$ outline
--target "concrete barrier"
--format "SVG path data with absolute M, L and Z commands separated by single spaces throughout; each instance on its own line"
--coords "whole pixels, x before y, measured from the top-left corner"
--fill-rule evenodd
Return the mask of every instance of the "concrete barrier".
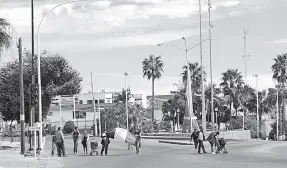
M 236 140 L 250 140 L 251 138 L 251 134 L 250 130 L 246 130 L 242 131 L 220 131 L 220 133 L 219 137 L 222 138 Z M 170 136 L 171 137 L 186 138 L 190 138 L 191 133 L 142 133 L 142 136 L 145 137 L 164 137 L 166 138 Z M 206 138 L 208 137 L 211 132 L 210 131 L 206 133 Z

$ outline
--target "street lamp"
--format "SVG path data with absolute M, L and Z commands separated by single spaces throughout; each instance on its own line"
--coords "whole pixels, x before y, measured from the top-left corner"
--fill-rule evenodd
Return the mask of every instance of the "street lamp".
M 210 39 L 208 39 L 204 40 L 188 49 L 186 39 L 185 37 L 182 37 L 185 43 L 185 49 L 178 47 L 168 43 L 161 43 L 157 45 L 160 46 L 166 45 L 171 47 L 176 48 L 180 50 L 185 51 L 186 56 L 187 70 L 187 87 L 186 91 L 187 99 L 187 113 L 189 113 L 190 119 L 190 131 L 192 131 L 192 117 L 194 117 L 193 113 L 193 109 L 192 94 L 191 90 L 190 73 L 188 57 L 188 51 L 189 51 L 194 48 L 206 41 Z
M 129 73 L 125 72 L 127 73 L 124 73 L 125 79 L 125 97 L 126 101 L 125 105 L 126 109 L 125 108 L 126 112 L 127 122 L 126 121 L 127 125 L 126 128 L 127 126 L 127 130 L 129 130 L 128 123 L 129 123 L 128 118 L 129 118 L 128 115 L 128 103 L 127 88 L 127 76 L 129 76 Z
M 63 5 L 76 2 L 83 1 L 88 1 L 86 0 L 72 0 L 64 2 L 63 2 L 57 5 L 48 11 L 43 17 L 38 27 L 37 34 L 37 54 L 38 60 L 37 58 L 38 74 L 38 93 L 39 93 L 38 97 L 39 117 L 39 123 L 42 124 L 42 98 L 41 93 L 42 95 L 41 86 L 41 72 L 40 65 L 41 67 L 40 60 L 41 56 L 40 51 L 40 29 L 43 22 L 48 15 L 55 9 Z M 42 140 L 42 126 L 40 126 L 39 138 L 41 139 L 40 142 L 40 148 L 43 149 Z

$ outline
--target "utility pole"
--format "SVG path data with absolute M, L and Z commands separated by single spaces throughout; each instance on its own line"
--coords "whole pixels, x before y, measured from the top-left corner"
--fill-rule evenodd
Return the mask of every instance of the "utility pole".
M 126 101 L 125 104 L 126 110 L 125 108 L 126 112 L 127 122 L 126 121 L 127 125 L 126 124 L 127 127 L 128 132 L 129 130 L 129 123 L 128 125 L 129 122 L 128 117 L 129 119 L 128 114 L 128 103 L 127 88 L 127 76 L 130 74 L 126 72 L 125 74 L 124 72 L 125 78 L 125 97 Z
M 257 108 L 256 106 L 257 112 L 256 111 L 257 114 L 257 139 L 259 139 L 259 130 L 260 132 L 259 123 L 259 107 L 258 92 L 258 75 L 257 74 L 255 75 L 256 79 L 256 90 L 257 104 Z
M 276 121 L 277 127 L 276 125 L 276 130 L 277 134 L 276 132 L 277 141 L 279 141 L 279 102 L 278 104 L 279 100 L 279 90 L 277 86 L 277 96 L 276 107 L 277 111 L 276 116 Z
M 19 57 L 20 75 L 20 115 L 21 133 L 21 149 L 20 154 L 23 155 L 25 154 L 25 115 L 24 98 L 23 75 L 23 67 L 22 50 L 22 40 L 23 39 L 19 38 L 18 51 L 19 49 Z
M 62 106 L 61 108 L 62 104 L 62 97 L 60 94 L 59 103 L 60 117 L 61 121 L 60 119 L 60 125 L 62 129 L 63 127 L 63 123 L 62 120 L 63 122 L 62 111 Z
M 93 136 L 96 136 L 97 134 L 97 128 L 96 113 L 95 102 L 94 93 L 93 84 L 92 71 L 91 74 L 91 81 L 92 95 L 93 110 L 94 112 L 94 123 L 95 127 L 93 132 Z
M 209 37 L 210 53 L 210 72 L 211 88 L 211 117 L 212 127 L 212 131 L 216 130 L 214 128 L 215 123 L 214 125 L 214 102 L 213 85 L 212 68 L 212 51 L 211 34 L 211 28 L 213 28 L 213 26 L 211 24 L 211 7 L 212 9 L 211 5 L 210 0 L 208 0 L 208 4 L 209 18 Z
M 202 24 L 201 7 L 201 0 L 199 0 L 199 6 L 200 22 L 200 50 L 201 66 L 201 85 L 202 91 L 201 89 L 202 95 L 202 123 L 203 133 L 206 134 L 206 118 L 205 101 L 205 97 L 204 84 L 204 80 L 203 63 L 203 55 L 202 42 L 201 44 L 202 40 Z
M 31 26 L 32 48 L 31 47 L 32 53 L 32 60 L 31 58 L 32 66 L 31 64 L 32 70 L 32 83 L 31 87 L 33 87 L 35 84 L 35 76 L 34 59 L 35 55 L 34 52 L 34 0 L 31 0 Z M 29 108 L 30 113 L 30 117 L 31 123 L 30 121 L 30 126 L 33 126 L 33 123 L 35 123 L 35 107 L 34 102 L 31 102 L 30 109 Z M 29 132 L 30 146 L 29 151 L 31 151 L 34 149 L 31 147 L 32 143 L 32 131 Z M 31 88 L 30 94 L 32 99 L 33 98 L 35 98 L 32 96 L 35 96 L 35 91 L 32 90 L 35 88 Z
M 245 82 L 247 85 L 247 64 L 249 55 L 246 54 L 246 44 L 247 38 L 248 30 L 244 28 L 244 38 L 243 36 L 244 42 L 244 56 L 242 57 L 244 61 L 245 59 Z
M 99 123 L 99 135 L 101 135 L 102 134 L 101 129 L 102 129 L 101 125 L 101 121 L 100 108 L 100 102 L 99 91 L 97 91 L 98 107 L 98 111 Z

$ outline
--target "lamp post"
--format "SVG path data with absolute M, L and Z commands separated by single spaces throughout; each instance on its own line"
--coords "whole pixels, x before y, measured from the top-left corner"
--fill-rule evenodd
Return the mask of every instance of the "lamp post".
M 125 101 L 125 106 L 126 110 L 125 108 L 126 112 L 127 122 L 126 121 L 127 125 L 125 126 L 127 126 L 127 130 L 129 130 L 128 122 L 129 124 L 128 117 L 129 119 L 128 114 L 128 103 L 127 88 L 127 76 L 129 76 L 129 73 L 125 72 L 127 73 L 124 73 L 125 79 L 125 97 L 126 103 Z
M 259 139 L 259 128 L 260 130 L 259 125 L 259 107 L 258 92 L 258 75 L 257 74 L 253 76 L 257 77 L 256 78 L 256 96 L 257 100 L 256 98 L 257 102 L 256 112 L 257 114 L 257 139 Z
M 190 71 L 188 57 L 188 51 L 189 51 L 194 48 L 206 41 L 210 39 L 206 39 L 195 45 L 188 49 L 186 39 L 185 37 L 182 37 L 185 43 L 185 49 L 178 47 L 168 43 L 164 43 L 158 44 L 158 46 L 167 45 L 171 47 L 176 48 L 180 50 L 185 51 L 186 60 L 187 70 L 187 87 L 186 91 L 187 101 L 187 113 L 189 113 L 190 119 L 190 131 L 192 134 L 192 117 L 194 117 L 193 110 L 192 94 L 191 89 L 191 87 L 190 76 L 191 78 Z
M 38 74 L 38 90 L 39 96 L 38 94 L 39 117 L 39 122 L 41 125 L 40 127 L 39 138 L 42 139 L 42 98 L 41 93 L 42 95 L 41 86 L 41 67 L 40 60 L 41 56 L 40 51 L 40 32 L 41 26 L 46 17 L 55 9 L 63 5 L 76 2 L 83 1 L 88 1 L 86 0 L 71 0 L 69 1 L 63 2 L 57 5 L 51 9 L 44 15 L 39 24 L 37 32 L 37 54 L 38 60 L 37 58 Z M 42 140 L 40 140 L 40 148 L 42 148 Z M 33 40 L 32 41 L 33 43 Z

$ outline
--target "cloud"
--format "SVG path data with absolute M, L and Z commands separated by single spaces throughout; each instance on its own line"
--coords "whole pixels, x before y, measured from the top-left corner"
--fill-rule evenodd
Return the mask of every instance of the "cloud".
M 266 44 L 282 44 L 287 43 L 287 38 L 285 39 L 281 39 L 270 41 L 264 43 Z

